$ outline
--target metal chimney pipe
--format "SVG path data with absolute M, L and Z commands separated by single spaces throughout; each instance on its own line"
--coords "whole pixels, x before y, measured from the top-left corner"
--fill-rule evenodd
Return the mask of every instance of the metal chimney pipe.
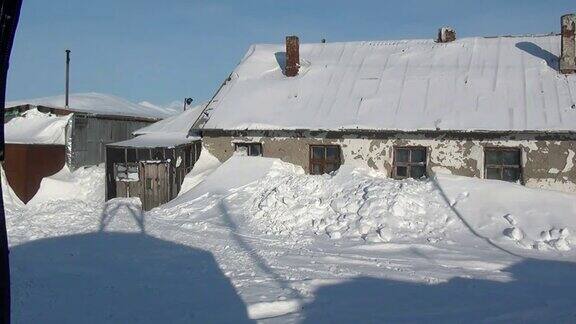
M 70 52 L 72 52 L 68 49 L 66 49 L 66 75 L 65 94 L 65 108 L 68 109 L 69 109 L 69 74 L 70 56 Z

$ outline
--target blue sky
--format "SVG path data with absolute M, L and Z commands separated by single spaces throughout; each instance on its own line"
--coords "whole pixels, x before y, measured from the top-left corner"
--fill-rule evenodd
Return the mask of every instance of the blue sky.
M 64 49 L 72 49 L 71 92 L 99 92 L 117 95 L 136 102 L 146 100 L 158 104 L 164 104 L 189 96 L 198 101 L 208 99 L 235 66 L 251 43 L 281 43 L 287 34 L 299 35 L 301 42 L 317 42 L 323 38 L 332 41 L 372 40 L 434 37 L 438 27 L 445 25 L 454 26 L 459 37 L 514 34 L 558 32 L 560 15 L 576 11 L 576 3 L 572 0 L 530 0 L 520 1 L 504 0 L 470 1 L 440 0 L 364 1 L 360 0 L 302 1 L 261 1 L 242 0 L 216 1 L 167 0 L 24 0 L 20 22 L 12 54 L 6 99 L 12 100 L 62 94 L 64 85 Z

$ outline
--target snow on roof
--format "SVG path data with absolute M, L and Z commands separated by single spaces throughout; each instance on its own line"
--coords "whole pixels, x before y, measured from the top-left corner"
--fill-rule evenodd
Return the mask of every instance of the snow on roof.
M 15 117 L 9 121 L 4 125 L 5 133 L 5 143 L 37 144 L 65 145 L 65 128 L 71 115 L 62 116 L 58 116 L 50 114 L 41 113 L 36 109 L 32 109 L 23 113 L 22 116 Z
M 206 129 L 307 129 L 330 130 L 347 129 L 396 130 L 466 130 L 491 131 L 516 130 L 576 131 L 576 76 L 561 75 L 557 70 L 558 57 L 560 50 L 560 36 L 549 36 L 465 38 L 448 43 L 437 43 L 431 40 L 372 41 L 339 43 L 305 44 L 300 45 L 301 68 L 298 76 L 289 78 L 282 74 L 281 67 L 285 58 L 284 45 L 253 45 L 206 109 L 209 117 L 202 126 Z
M 199 137 L 188 136 L 188 132 L 206 105 L 206 102 L 190 108 L 189 108 L 177 115 L 162 120 L 138 130 L 133 133 L 136 137 L 128 140 L 111 144 L 109 145 L 118 146 L 143 147 L 172 147 L 198 140 Z
M 138 135 L 154 133 L 182 133 L 187 135 L 192 126 L 205 106 L 206 102 L 200 104 L 193 107 L 189 108 L 185 111 L 178 114 L 162 120 L 150 125 L 140 129 L 134 132 L 135 135 Z
M 76 94 L 70 94 L 69 101 L 70 110 L 80 112 L 95 114 L 124 116 L 160 119 L 173 115 L 176 111 L 152 105 L 144 105 L 136 104 L 122 98 L 106 94 L 96 93 L 78 93 Z M 12 107 L 22 105 L 38 105 L 63 109 L 65 106 L 65 95 L 59 95 L 57 96 L 47 97 L 34 99 L 30 99 L 8 102 L 5 107 Z
M 199 139 L 198 137 L 188 137 L 189 131 L 207 103 L 203 103 L 196 106 L 192 107 L 177 115 L 162 120 L 138 130 L 133 133 L 136 137 L 132 139 L 111 144 L 115 146 L 144 147 L 172 147 L 183 144 L 192 142 Z
M 162 147 L 169 148 L 188 143 L 201 139 L 199 137 L 193 136 L 188 137 L 183 135 L 179 133 L 168 133 L 164 134 L 154 133 L 137 136 L 131 139 L 114 143 L 108 145 L 112 146 L 133 147 L 149 148 Z

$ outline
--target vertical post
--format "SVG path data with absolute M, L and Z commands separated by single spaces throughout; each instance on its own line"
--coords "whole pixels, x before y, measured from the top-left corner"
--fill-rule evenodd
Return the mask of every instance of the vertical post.
M 72 52 L 68 49 L 66 49 L 66 75 L 65 94 L 65 108 L 68 109 L 69 109 L 69 74 L 70 56 L 70 52 Z
M 299 38 L 296 36 L 286 36 L 286 60 L 285 75 L 288 77 L 293 77 L 297 75 L 299 71 L 300 64 L 299 55 Z
M 566 14 L 561 17 L 561 54 L 559 64 L 559 69 L 561 73 L 566 74 L 571 74 L 576 72 L 576 41 L 575 37 L 576 25 L 576 14 Z
M 0 0 L 0 110 L 0 159 L 4 161 L 4 113 L 6 82 L 10 55 L 19 18 L 22 0 Z M 3 202 L 0 187 L 0 323 L 10 323 L 10 310 L 11 312 L 9 253 L 5 218 Z

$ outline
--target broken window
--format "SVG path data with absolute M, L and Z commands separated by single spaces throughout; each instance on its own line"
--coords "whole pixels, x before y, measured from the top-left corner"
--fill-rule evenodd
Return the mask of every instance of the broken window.
M 137 163 L 114 163 L 115 181 L 139 181 L 139 167 Z
M 393 177 L 399 179 L 410 178 L 419 179 L 427 176 L 426 168 L 427 154 L 425 147 L 394 147 L 393 172 Z
M 521 182 L 522 177 L 521 158 L 521 152 L 519 148 L 484 148 L 485 158 L 484 175 L 486 179 L 493 179 L 502 180 L 510 182 Z
M 336 145 L 310 145 L 310 174 L 319 174 L 330 173 L 340 168 L 341 162 L 341 158 L 340 147 Z
M 260 143 L 234 143 L 235 149 L 236 152 L 240 152 L 245 154 L 243 155 L 252 156 L 262 156 L 262 144 Z

